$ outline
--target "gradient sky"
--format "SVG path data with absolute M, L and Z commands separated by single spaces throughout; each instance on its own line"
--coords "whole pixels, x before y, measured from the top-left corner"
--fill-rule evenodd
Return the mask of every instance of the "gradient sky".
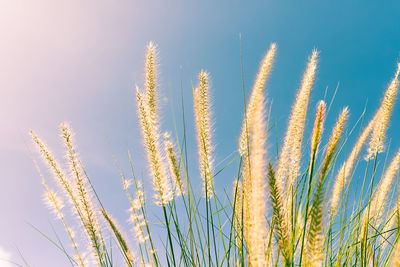
M 318 100 L 323 98 L 327 88 L 327 100 L 331 98 L 339 83 L 339 88 L 326 122 L 331 126 L 341 108 L 349 104 L 351 115 L 350 125 L 354 125 L 367 103 L 367 120 L 375 112 L 384 91 L 394 73 L 400 50 L 400 1 L 387 1 L 383 6 L 374 1 L 253 1 L 249 4 L 239 1 L 101 1 L 0 0 L 0 239 L 0 257 L 9 257 L 14 261 L 22 264 L 17 247 L 32 266 L 68 266 L 68 262 L 60 252 L 29 225 L 33 225 L 54 238 L 52 227 L 63 237 L 62 230 L 42 202 L 42 185 L 24 143 L 30 141 L 27 131 L 32 128 L 43 138 L 62 162 L 62 148 L 58 136 L 58 124 L 63 121 L 69 121 L 75 131 L 80 155 L 91 178 L 106 207 L 130 234 L 126 223 L 128 203 L 123 194 L 107 143 L 108 138 L 124 171 L 128 172 L 127 150 L 132 150 L 136 172 L 146 178 L 146 170 L 135 111 L 134 85 L 143 83 L 143 66 L 145 45 L 153 40 L 159 47 L 163 118 L 163 130 L 172 130 L 172 109 L 178 117 L 181 109 L 173 103 L 179 103 L 181 77 L 188 118 L 188 128 L 192 129 L 191 83 L 196 83 L 196 75 L 203 68 L 211 72 L 215 125 L 216 158 L 218 164 L 234 154 L 242 117 L 243 105 L 240 58 L 240 32 L 242 37 L 245 89 L 251 87 L 260 61 L 272 41 L 278 43 L 278 52 L 272 75 L 267 87 L 268 98 L 272 101 L 272 121 L 278 123 L 278 143 L 282 138 L 291 105 L 308 57 L 314 47 L 320 51 L 320 61 L 316 83 L 311 96 L 310 109 L 313 111 Z M 389 157 L 400 147 L 400 103 L 395 108 L 388 136 L 390 144 Z M 231 185 L 233 178 L 233 167 L 216 179 L 218 190 Z M 270 137 L 270 158 L 275 161 L 276 135 Z M 188 147 L 192 150 L 191 170 L 197 170 L 194 142 Z M 193 131 L 189 130 L 189 141 L 193 141 Z M 350 146 L 344 152 L 349 153 Z

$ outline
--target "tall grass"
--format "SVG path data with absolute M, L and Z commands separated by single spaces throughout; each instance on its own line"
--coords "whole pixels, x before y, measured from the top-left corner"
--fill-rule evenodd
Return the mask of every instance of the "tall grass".
M 262 61 L 245 109 L 235 159 L 219 170 L 214 165 L 213 115 L 210 97 L 210 75 L 202 69 L 198 77 L 198 85 L 193 90 L 193 105 L 196 129 L 199 181 L 188 170 L 189 147 L 187 141 L 184 101 L 182 96 L 182 113 L 183 133 L 175 141 L 168 132 L 163 133 L 160 116 L 156 45 L 149 43 L 145 57 L 145 82 L 141 90 L 137 85 L 136 105 L 149 172 L 144 182 L 136 178 L 134 164 L 129 153 L 132 179 L 127 179 L 114 160 L 121 179 L 122 189 L 129 203 L 129 226 L 134 234 L 126 235 L 118 223 L 103 206 L 79 158 L 70 126 L 64 122 L 60 126 L 61 138 L 64 144 L 68 171 L 64 170 L 38 135 L 31 130 L 32 139 L 52 174 L 59 188 L 53 188 L 34 160 L 42 179 L 46 202 L 65 229 L 70 245 L 61 247 L 72 266 L 309 266 L 400 266 L 399 217 L 400 202 L 393 185 L 400 166 L 400 152 L 397 153 L 381 177 L 378 163 L 385 148 L 385 137 L 398 90 L 400 63 L 375 115 L 364 127 L 356 125 L 350 133 L 360 128 L 360 135 L 354 145 L 349 142 L 345 132 L 350 110 L 345 106 L 332 128 L 324 123 L 329 109 L 323 100 L 317 106 L 311 137 L 305 136 L 309 99 L 317 71 L 318 51 L 312 52 L 292 109 L 278 159 L 267 154 L 267 139 L 270 127 L 265 95 L 265 89 L 273 64 L 277 49 L 276 44 L 272 44 Z M 237 162 L 237 174 L 231 181 L 233 185 L 225 195 L 214 189 L 214 181 L 225 166 Z M 353 178 L 363 179 L 363 184 L 354 199 L 349 199 L 349 187 Z M 154 193 L 152 197 L 144 193 L 143 184 L 152 184 Z M 310 154 L 302 152 L 304 140 L 310 140 Z M 161 219 L 153 219 L 149 214 L 149 208 L 159 214 Z M 74 230 L 82 234 L 84 239 L 75 239 Z M 357 163 L 364 158 L 365 162 L 356 173 Z M 161 224 L 164 232 L 161 236 L 155 226 Z M 73 213 L 63 211 L 64 205 L 72 209 Z M 322 143 L 326 130 L 328 143 Z M 346 150 L 352 151 L 349 155 L 344 154 Z M 65 218 L 71 213 L 74 218 Z M 342 156 L 348 157 L 341 163 Z M 364 175 L 360 175 L 363 167 Z

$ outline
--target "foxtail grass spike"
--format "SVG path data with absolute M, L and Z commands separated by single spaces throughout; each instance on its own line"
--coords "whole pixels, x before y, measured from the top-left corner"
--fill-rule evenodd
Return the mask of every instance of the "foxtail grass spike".
M 349 156 L 338 172 L 334 184 L 330 206 L 330 211 L 331 215 L 335 214 L 339 205 L 340 197 L 349 176 L 363 146 L 369 136 L 372 132 L 370 144 L 368 151 L 367 159 L 370 160 L 383 149 L 383 141 L 387 126 L 389 122 L 391 111 L 393 107 L 395 97 L 396 97 L 399 84 L 398 78 L 400 71 L 400 63 L 398 63 L 398 68 L 394 78 L 388 88 L 380 107 L 372 119 L 359 137 Z
M 282 255 L 286 265 L 290 265 L 292 261 L 289 249 L 289 238 L 287 230 L 284 225 L 283 214 L 282 197 L 278 189 L 276 182 L 275 172 L 271 163 L 269 163 L 268 170 L 268 174 L 269 190 L 272 208 L 272 220 L 274 231 L 276 235 L 278 247 Z
M 73 205 L 77 205 L 78 202 L 74 191 L 70 181 L 67 177 L 63 170 L 58 166 L 60 166 L 51 153 L 43 141 L 41 141 L 37 135 L 32 131 L 30 131 L 30 134 L 34 143 L 36 144 L 41 154 L 43 159 L 47 164 L 57 182 L 63 190 L 67 198 L 70 200 Z
M 300 164 L 301 150 L 307 111 L 310 93 L 314 82 L 317 65 L 318 52 L 314 50 L 310 58 L 305 72 L 294 104 L 292 110 L 288 126 L 279 158 L 277 174 L 277 184 L 279 191 L 287 196 L 284 201 L 283 208 L 285 212 L 284 220 L 288 228 L 287 231 L 291 231 L 291 216 L 293 207 L 292 198 L 293 191 L 296 179 L 298 177 Z
M 234 181 L 233 185 L 233 189 L 234 211 L 235 215 L 233 220 L 235 232 L 235 239 L 236 247 L 237 245 L 239 251 L 242 251 L 242 233 L 243 225 L 242 227 L 243 214 L 242 209 L 243 211 L 243 190 L 242 183 L 239 181 Z
M 248 147 L 248 130 L 251 124 L 254 110 L 255 101 L 258 96 L 263 93 L 266 83 L 272 68 L 277 47 L 275 43 L 272 43 L 267 53 L 260 64 L 259 70 L 255 80 L 247 106 L 245 116 L 242 124 L 242 128 L 240 137 L 239 142 L 239 150 L 240 154 L 247 153 Z
M 63 140 L 66 151 L 66 157 L 68 161 L 70 172 L 74 179 L 74 189 L 78 202 L 77 210 L 79 210 L 80 218 L 85 229 L 88 237 L 91 242 L 94 249 L 94 257 L 100 259 L 103 257 L 102 240 L 100 225 L 97 217 L 97 213 L 92 202 L 91 196 L 86 183 L 86 177 L 84 177 L 81 165 L 77 155 L 75 147 L 73 143 L 73 133 L 70 127 L 67 123 L 61 123 L 60 127 L 62 140 Z
M 376 216 L 378 218 L 380 217 L 382 212 L 385 210 L 385 206 L 388 193 L 391 187 L 395 177 L 399 170 L 400 166 L 400 149 L 398 151 L 387 169 L 380 183 L 376 192 L 375 193 L 371 202 L 370 211 L 370 217 L 372 218 Z
M 345 162 L 341 167 L 336 177 L 334 182 L 330 204 L 330 212 L 333 217 L 336 213 L 342 192 L 347 182 L 347 178 L 351 175 L 352 169 L 363 146 L 371 132 L 373 128 L 374 124 L 374 118 L 368 124 L 363 131 L 359 137 L 351 152 L 349 156 Z
M 145 62 L 145 88 L 147 103 L 149 111 L 149 120 L 156 124 L 157 118 L 157 88 L 158 84 L 157 77 L 157 50 L 155 44 L 152 42 L 150 42 L 147 47 Z
M 178 196 L 185 195 L 185 191 L 180 170 L 179 165 L 175 151 L 175 147 L 171 140 L 170 139 L 170 134 L 166 132 L 163 136 L 164 136 L 164 148 L 165 150 L 171 176 L 174 183 L 174 193 Z
M 204 194 L 209 199 L 213 197 L 213 179 L 211 171 L 213 170 L 213 147 L 212 142 L 211 113 L 209 90 L 209 74 L 202 70 L 198 76 L 199 82 L 198 87 L 194 91 L 194 107 L 197 135 L 197 139 L 199 159 L 200 172 L 203 179 L 204 187 Z
M 252 124 L 250 128 L 250 155 L 249 155 L 251 166 L 250 194 L 246 198 L 249 202 L 247 206 L 252 206 L 245 218 L 250 221 L 246 236 L 247 245 L 249 253 L 249 262 L 250 266 L 265 266 L 267 263 L 265 257 L 265 249 L 266 239 L 268 231 L 266 221 L 266 170 L 266 153 L 267 131 L 265 105 L 264 97 L 261 93 L 255 100 L 253 116 L 253 120 L 257 122 Z
M 172 191 L 169 179 L 167 177 L 164 163 L 160 153 L 161 151 L 159 141 L 159 134 L 157 126 L 155 122 L 150 119 L 150 112 L 149 107 L 147 103 L 140 92 L 138 87 L 136 87 L 137 105 L 138 110 L 138 114 L 140 121 L 142 133 L 144 141 L 144 145 L 146 149 L 148 161 L 150 166 L 150 176 L 153 177 L 153 187 L 156 192 L 155 196 L 156 200 L 156 204 L 164 206 L 172 200 Z
M 136 188 L 136 197 L 132 200 L 129 194 L 130 206 L 130 207 L 129 211 L 130 215 L 129 221 L 133 224 L 134 228 L 134 233 L 138 244 L 142 244 L 145 243 L 148 238 L 149 237 L 145 235 L 144 229 L 142 228 L 146 226 L 146 222 L 141 210 L 144 204 L 144 192 L 141 183 L 137 183 Z
M 112 217 L 102 208 L 101 210 L 101 214 L 102 214 L 110 229 L 114 234 L 115 238 L 116 238 L 121 250 L 122 250 L 125 262 L 126 262 L 127 266 L 131 267 L 134 266 L 134 258 L 132 253 L 128 246 L 128 244 L 120 228 Z
M 317 111 L 315 119 L 314 124 L 311 141 L 311 150 L 313 154 L 317 154 L 318 148 L 321 140 L 322 134 L 324 127 L 326 109 L 326 105 L 324 101 L 320 101 L 317 107 Z
M 398 93 L 398 88 L 400 83 L 398 79 L 400 71 L 400 63 L 398 63 L 397 70 L 393 79 L 389 85 L 385 93 L 380 107 L 377 113 L 376 121 L 374 127 L 372 131 L 370 142 L 368 150 L 367 160 L 371 160 L 376 154 L 383 152 L 384 148 L 384 144 L 385 136 L 396 97 Z

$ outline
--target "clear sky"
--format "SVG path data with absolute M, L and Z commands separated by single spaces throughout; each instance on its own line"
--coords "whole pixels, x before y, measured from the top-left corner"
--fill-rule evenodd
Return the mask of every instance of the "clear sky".
M 278 143 L 282 138 L 291 105 L 308 57 L 314 47 L 320 51 L 320 61 L 316 83 L 311 97 L 310 110 L 314 110 L 317 101 L 323 98 L 327 87 L 327 100 L 331 98 L 339 83 L 338 92 L 327 121 L 330 126 L 343 106 L 349 105 L 351 113 L 350 126 L 354 124 L 368 102 L 367 119 L 375 112 L 384 90 L 394 74 L 400 51 L 400 1 L 387 1 L 383 4 L 376 1 L 255 1 L 241 1 L 109 1 L 0 0 L 0 239 L 0 257 L 9 257 L 14 261 L 21 263 L 17 247 L 32 266 L 67 266 L 68 262 L 63 255 L 28 224 L 28 222 L 53 237 L 52 224 L 62 238 L 62 230 L 42 202 L 42 188 L 39 177 L 24 145 L 24 140 L 31 142 L 26 132 L 32 128 L 43 138 L 62 162 L 62 148 L 58 136 L 58 123 L 69 120 L 75 132 L 80 154 L 88 172 L 106 207 L 129 233 L 126 221 L 128 204 L 122 192 L 121 185 L 108 148 L 107 135 L 124 171 L 128 172 L 127 149 L 133 152 L 136 172 L 146 178 L 146 169 L 135 110 L 134 85 L 143 83 L 143 66 L 145 45 L 153 40 L 159 47 L 163 118 L 163 129 L 173 130 L 171 109 L 179 117 L 180 107 L 175 105 L 179 100 L 181 78 L 188 115 L 189 141 L 193 141 L 192 106 L 192 83 L 196 83 L 196 75 L 204 67 L 212 76 L 217 164 L 236 151 L 236 138 L 239 132 L 243 108 L 239 34 L 242 36 L 245 88 L 251 87 L 260 60 L 272 42 L 277 42 L 278 52 L 272 75 L 267 87 L 268 97 L 272 102 L 272 122 L 278 122 Z M 390 143 L 389 157 L 400 147 L 400 103 L 396 104 L 388 136 Z M 216 180 L 218 188 L 230 187 L 233 180 L 233 167 Z M 269 153 L 272 160 L 276 159 L 276 136 L 271 136 Z M 197 170 L 195 146 L 192 142 L 192 169 Z

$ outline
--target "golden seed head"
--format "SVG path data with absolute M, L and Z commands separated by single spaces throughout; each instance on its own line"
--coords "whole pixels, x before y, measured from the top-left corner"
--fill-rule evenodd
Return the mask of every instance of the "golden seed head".
M 200 173 L 204 183 L 204 192 L 208 199 L 213 198 L 213 179 L 211 171 L 213 170 L 213 158 L 212 156 L 213 148 L 211 140 L 212 139 L 211 116 L 211 110 L 209 96 L 209 74 L 202 69 L 198 77 L 199 81 L 198 86 L 194 91 L 194 107 L 197 137 L 199 160 Z
M 178 196 L 185 195 L 185 192 L 181 174 L 177 158 L 175 151 L 175 146 L 170 139 L 170 134 L 166 131 L 163 136 L 164 136 L 164 147 L 166 154 L 167 160 L 169 167 L 170 174 L 174 183 L 174 193 Z
M 400 166 L 400 149 L 399 149 L 386 171 L 383 177 L 380 182 L 377 190 L 374 195 L 371 202 L 370 211 L 370 218 L 377 217 L 378 220 L 381 215 L 381 213 L 385 210 L 385 206 L 388 193 L 390 189 L 394 179 L 399 170 Z
M 335 179 L 330 204 L 330 212 L 332 217 L 336 213 L 339 203 L 341 194 L 347 181 L 347 177 L 351 174 L 352 169 L 361 150 L 372 130 L 375 122 L 376 115 L 368 124 L 363 131 L 359 137 L 351 152 L 349 156 L 345 162 L 341 167 Z
M 145 87 L 147 102 L 149 109 L 149 115 L 151 120 L 155 120 L 157 112 L 157 50 L 155 45 L 151 41 L 147 47 L 145 63 Z
M 250 266 L 265 266 L 265 239 L 268 233 L 266 221 L 266 186 L 265 182 L 266 166 L 266 153 L 267 131 L 265 105 L 264 95 L 261 93 L 255 98 L 254 105 L 254 110 L 252 114 L 252 119 L 258 123 L 252 123 L 249 129 L 250 145 L 250 154 L 247 160 L 250 162 L 251 170 L 250 179 L 246 178 L 246 191 L 249 187 L 249 192 L 244 191 L 244 197 L 246 208 L 251 207 L 245 214 L 244 219 L 246 239 L 246 243 L 249 251 L 249 262 Z
M 302 82 L 294 103 L 284 141 L 280 154 L 277 173 L 277 186 L 281 194 L 291 196 L 293 191 L 294 185 L 299 173 L 301 154 L 301 150 L 308 105 L 310 93 L 314 82 L 317 65 L 318 52 L 314 49 L 311 56 L 309 59 L 306 70 L 303 76 Z M 292 212 L 292 198 L 288 197 L 284 202 L 284 208 L 285 214 L 284 218 L 285 224 L 290 228 L 292 224 L 290 219 Z
M 384 143 L 386 131 L 387 130 L 396 97 L 398 93 L 399 81 L 398 79 L 400 70 L 400 65 L 399 63 L 395 76 L 389 85 L 385 93 L 380 107 L 377 113 L 376 121 L 372 132 L 370 142 L 366 159 L 369 160 L 373 159 L 376 154 L 383 152 L 384 148 Z
M 153 187 L 156 192 L 155 196 L 157 205 L 164 206 L 172 200 L 172 192 L 169 178 L 168 178 L 161 152 L 160 142 L 157 117 L 155 115 L 154 120 L 150 119 L 150 111 L 148 103 L 140 92 L 138 87 L 136 85 L 136 93 L 138 113 L 141 127 L 144 145 L 146 149 L 148 161 L 150 168 L 150 174 L 153 178 Z
M 325 116 L 326 110 L 326 106 L 325 102 L 321 100 L 318 105 L 315 119 L 314 124 L 311 142 L 311 150 L 313 154 L 315 153 L 316 155 L 319 146 L 323 131 L 324 127 Z
M 272 43 L 267 53 L 264 57 L 260 64 L 259 70 L 251 92 L 250 97 L 247 104 L 246 113 L 242 124 L 242 128 L 240 137 L 239 142 L 239 152 L 242 156 L 247 151 L 248 135 L 248 130 L 252 121 L 252 114 L 254 111 L 255 100 L 259 94 L 263 93 L 267 80 L 271 71 L 275 56 L 276 52 L 276 44 Z
M 327 154 L 329 155 L 333 154 L 339 142 L 343 132 L 344 128 L 349 116 L 349 111 L 348 107 L 345 107 L 342 111 L 332 131 L 332 133 L 328 142 L 327 149 Z

